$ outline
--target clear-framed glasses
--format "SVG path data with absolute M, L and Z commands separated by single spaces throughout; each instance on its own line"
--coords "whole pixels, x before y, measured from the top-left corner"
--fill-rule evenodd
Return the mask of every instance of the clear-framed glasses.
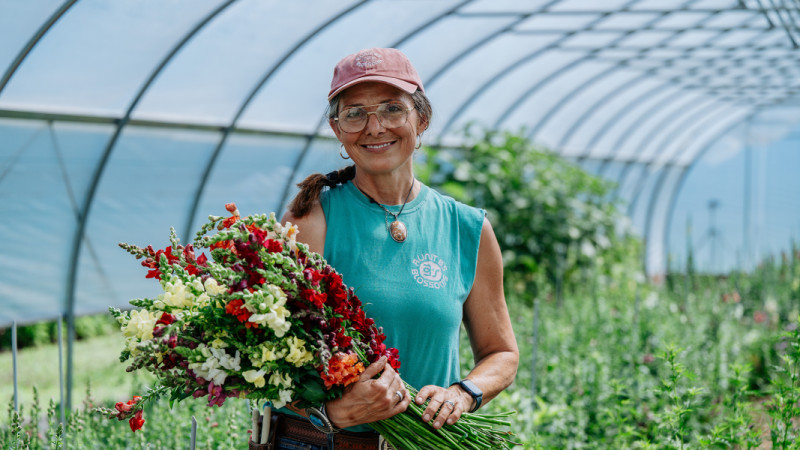
M 354 133 L 362 131 L 366 126 L 370 114 L 375 114 L 380 124 L 385 128 L 398 128 L 405 125 L 408 117 L 408 112 L 412 109 L 401 103 L 395 102 L 377 104 L 371 105 L 351 107 L 342 110 L 334 120 L 336 120 L 341 130 L 347 133 Z M 367 108 L 377 106 L 374 112 L 367 111 Z

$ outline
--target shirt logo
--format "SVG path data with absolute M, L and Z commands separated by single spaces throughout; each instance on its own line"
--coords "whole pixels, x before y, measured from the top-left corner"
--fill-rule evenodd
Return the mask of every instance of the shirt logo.
M 434 254 L 428 253 L 424 253 L 416 257 L 413 261 L 413 267 L 411 272 L 416 282 L 426 287 L 436 289 L 440 289 L 446 286 L 448 280 L 447 273 L 447 265 L 441 258 Z

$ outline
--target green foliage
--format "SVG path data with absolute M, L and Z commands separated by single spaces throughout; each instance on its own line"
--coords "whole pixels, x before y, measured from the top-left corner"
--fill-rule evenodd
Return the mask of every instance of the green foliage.
M 625 219 L 607 199 L 611 184 L 586 172 L 556 155 L 536 147 L 523 136 L 507 132 L 481 131 L 475 136 L 468 130 L 468 139 L 475 142 L 467 148 L 453 150 L 426 149 L 424 162 L 418 165 L 417 174 L 424 182 L 463 202 L 486 210 L 502 248 L 508 290 L 519 294 L 528 293 L 527 299 L 534 299 L 549 282 L 560 298 L 562 283 L 571 284 L 582 282 L 581 269 L 603 263 L 604 253 L 626 238 L 619 226 Z
M 13 410 L 13 402 L 8 405 L 8 424 L 0 423 L 0 449 L 95 449 L 99 448 L 128 449 L 142 449 L 146 448 L 163 449 L 185 448 L 189 447 L 192 416 L 198 420 L 196 449 L 241 448 L 247 444 L 249 429 L 248 401 L 242 400 L 230 400 L 222 407 L 210 408 L 202 401 L 188 402 L 171 410 L 167 401 L 156 402 L 145 407 L 146 423 L 143 430 L 132 433 L 127 423 L 108 419 L 91 411 L 96 403 L 92 396 L 91 391 L 88 387 L 81 408 L 76 408 L 67 418 L 66 428 L 60 421 L 57 405 L 51 399 L 44 417 L 40 417 L 39 402 L 36 396 L 31 409 L 21 405 L 18 413 Z M 47 423 L 46 430 L 38 430 L 39 423 Z
M 39 346 L 57 341 L 57 321 L 45 321 L 17 327 L 17 344 L 19 349 Z M 75 331 L 77 339 L 85 339 L 108 334 L 117 329 L 116 321 L 111 318 L 106 313 L 75 317 Z M 0 350 L 10 350 L 12 345 L 12 333 L 10 328 L 0 329 Z M 66 322 L 61 327 L 66 334 Z

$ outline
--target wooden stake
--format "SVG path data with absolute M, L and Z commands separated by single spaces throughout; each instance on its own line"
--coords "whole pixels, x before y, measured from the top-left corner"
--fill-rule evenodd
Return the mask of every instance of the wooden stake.
M 271 408 L 268 402 L 264 407 L 264 412 L 261 433 L 260 444 L 266 444 L 268 440 L 270 428 L 271 416 Z

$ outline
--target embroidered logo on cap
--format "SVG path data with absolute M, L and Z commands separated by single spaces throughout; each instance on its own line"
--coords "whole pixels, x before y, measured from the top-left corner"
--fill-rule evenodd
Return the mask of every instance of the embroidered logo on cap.
M 378 54 L 368 50 L 360 52 L 355 58 L 355 65 L 360 68 L 366 69 L 375 67 L 382 62 Z

